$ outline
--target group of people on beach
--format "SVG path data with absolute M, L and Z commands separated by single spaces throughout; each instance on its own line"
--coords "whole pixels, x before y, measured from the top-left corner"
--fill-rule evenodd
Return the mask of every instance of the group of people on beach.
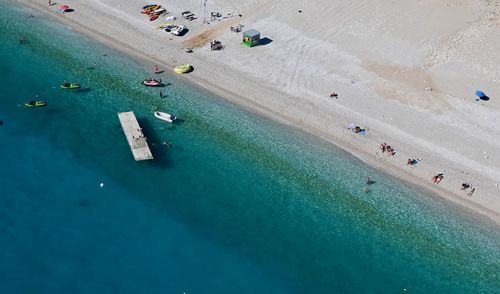
M 419 160 L 415 159 L 408 159 L 407 161 L 407 165 L 412 166 L 412 165 L 416 165 L 417 164 Z
M 386 143 L 381 143 L 379 149 L 380 147 L 381 152 L 383 153 L 387 152 L 389 156 L 391 156 L 395 154 L 395 150 L 389 145 Z M 475 187 L 467 183 L 463 183 L 461 189 L 462 190 L 468 190 L 470 191 L 466 194 L 469 196 L 473 196 L 472 195 L 475 191 Z M 444 172 L 437 172 L 432 178 L 432 182 L 435 184 L 439 184 L 444 177 Z M 416 165 L 420 160 L 420 159 L 409 158 L 407 161 L 407 165 L 410 166 Z
M 363 133 L 367 130 L 363 128 L 362 128 L 359 126 L 349 126 L 346 128 L 357 134 L 365 134 Z
M 470 198 L 472 195 L 475 191 L 475 187 L 474 187 L 470 184 L 466 183 L 462 183 L 461 191 L 462 190 L 469 190 L 469 192 L 467 194 Z
M 379 148 L 380 148 L 381 152 L 383 153 L 387 152 L 388 156 L 393 156 L 395 153 L 395 149 L 386 143 L 385 142 L 381 144 Z

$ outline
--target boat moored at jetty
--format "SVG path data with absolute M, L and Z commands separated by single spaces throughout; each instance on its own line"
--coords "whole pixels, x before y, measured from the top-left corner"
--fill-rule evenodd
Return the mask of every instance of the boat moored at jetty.
M 154 116 L 159 119 L 169 123 L 173 123 L 177 118 L 174 116 L 170 114 L 164 112 L 156 111 L 155 113 L 154 111 Z

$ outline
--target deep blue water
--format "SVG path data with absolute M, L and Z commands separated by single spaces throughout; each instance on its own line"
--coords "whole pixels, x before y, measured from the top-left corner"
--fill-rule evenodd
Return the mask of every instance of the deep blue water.
M 168 97 L 161 99 L 157 90 L 143 88 L 139 82 L 152 68 L 124 57 L 32 12 L 14 9 L 2 2 L 0 8 L 0 118 L 5 123 L 0 128 L 0 293 L 308 293 L 407 292 L 428 293 L 493 293 L 500 289 L 500 234 L 496 228 L 473 219 L 464 211 L 377 172 L 319 139 L 240 110 L 216 97 L 188 85 L 166 73 L 161 79 L 172 84 L 162 90 Z M 115 113 L 133 110 L 144 128 L 155 157 L 152 162 L 134 162 Z M 167 125 L 151 116 L 156 108 L 182 117 L 178 124 Z M 36 95 L 49 103 L 46 108 L 30 109 L 19 106 Z M 63 91 L 58 86 L 66 80 L 79 82 L 86 88 L 81 91 Z M 368 174 L 377 181 L 368 194 L 363 191 L 364 178 Z M 171 142 L 173 147 L 167 150 L 162 143 Z M 19 44 L 19 37 L 25 37 L 26 44 Z M 24 19 L 30 12 L 35 18 Z

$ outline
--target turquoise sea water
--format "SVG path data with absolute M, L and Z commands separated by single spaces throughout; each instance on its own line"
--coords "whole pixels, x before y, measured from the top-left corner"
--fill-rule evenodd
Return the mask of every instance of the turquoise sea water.
M 161 79 L 171 84 L 162 90 L 167 96 L 161 100 L 158 90 L 144 88 L 138 82 L 151 71 L 151 65 L 143 65 L 126 58 L 34 13 L 34 18 L 24 19 L 30 12 L 14 9 L 1 2 L 0 10 L 0 118 L 4 123 L 0 128 L 0 293 L 392 293 L 403 292 L 424 293 L 496 293 L 500 287 L 500 234 L 496 228 L 474 220 L 460 209 L 370 169 L 338 149 L 308 135 L 248 113 L 177 80 L 168 71 Z M 115 113 L 133 110 L 144 128 L 156 160 L 149 162 L 134 162 Z M 151 113 L 158 108 L 183 118 L 178 124 L 168 125 L 155 119 Z M 49 103 L 46 108 L 28 109 L 19 106 L 36 95 Z M 84 91 L 65 91 L 57 88 L 64 80 L 82 82 Z M 367 174 L 377 181 L 368 194 L 363 191 L 364 178 Z M 162 141 L 170 141 L 174 147 L 166 149 Z M 18 43 L 21 36 L 27 40 L 25 44 Z

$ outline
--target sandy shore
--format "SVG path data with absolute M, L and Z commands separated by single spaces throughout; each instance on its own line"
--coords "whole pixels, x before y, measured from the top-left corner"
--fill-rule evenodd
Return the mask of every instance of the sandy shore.
M 500 51 L 500 3 L 493 1 L 445 1 L 429 0 L 416 3 L 395 3 L 391 1 L 361 1 L 319 0 L 313 5 L 298 0 L 280 1 L 260 0 L 240 1 L 218 0 L 207 1 L 205 23 L 203 23 L 203 2 L 190 0 L 162 0 L 157 2 L 178 18 L 174 23 L 187 25 L 190 31 L 181 38 L 155 28 L 165 22 L 164 16 L 152 23 L 139 11 L 146 2 L 135 0 L 69 0 L 50 7 L 45 0 L 16 0 L 38 11 L 51 14 L 56 19 L 122 52 L 171 68 L 176 63 L 191 63 L 196 70 L 185 78 L 243 107 L 324 138 L 352 153 L 365 162 L 387 173 L 425 188 L 500 225 L 500 60 L 495 53 Z M 240 23 L 244 25 L 243 30 L 254 28 L 261 32 L 266 44 L 253 48 L 244 48 L 241 44 L 241 34 L 231 32 L 229 28 Z M 389 157 L 378 150 L 383 141 L 396 148 L 396 155 Z M 208 42 L 213 39 L 221 40 L 225 47 L 223 51 L 211 51 Z M 356 134 L 346 128 L 351 123 L 367 128 L 366 135 Z M 471 197 L 459 189 L 464 181 L 477 188 Z M 179 16 L 185 9 L 195 13 L 199 19 L 190 22 Z M 57 6 L 69 4 L 76 11 L 62 15 L 56 12 Z M 487 101 L 476 101 L 475 89 L 481 89 L 491 98 Z M 430 180 L 439 171 L 444 171 L 444 179 L 437 185 Z M 211 11 L 219 11 L 225 17 L 210 22 Z M 409 158 L 422 159 L 416 166 L 406 166 Z M 185 47 L 194 47 L 194 53 L 185 53 Z M 332 92 L 338 93 L 338 99 L 329 98 Z

